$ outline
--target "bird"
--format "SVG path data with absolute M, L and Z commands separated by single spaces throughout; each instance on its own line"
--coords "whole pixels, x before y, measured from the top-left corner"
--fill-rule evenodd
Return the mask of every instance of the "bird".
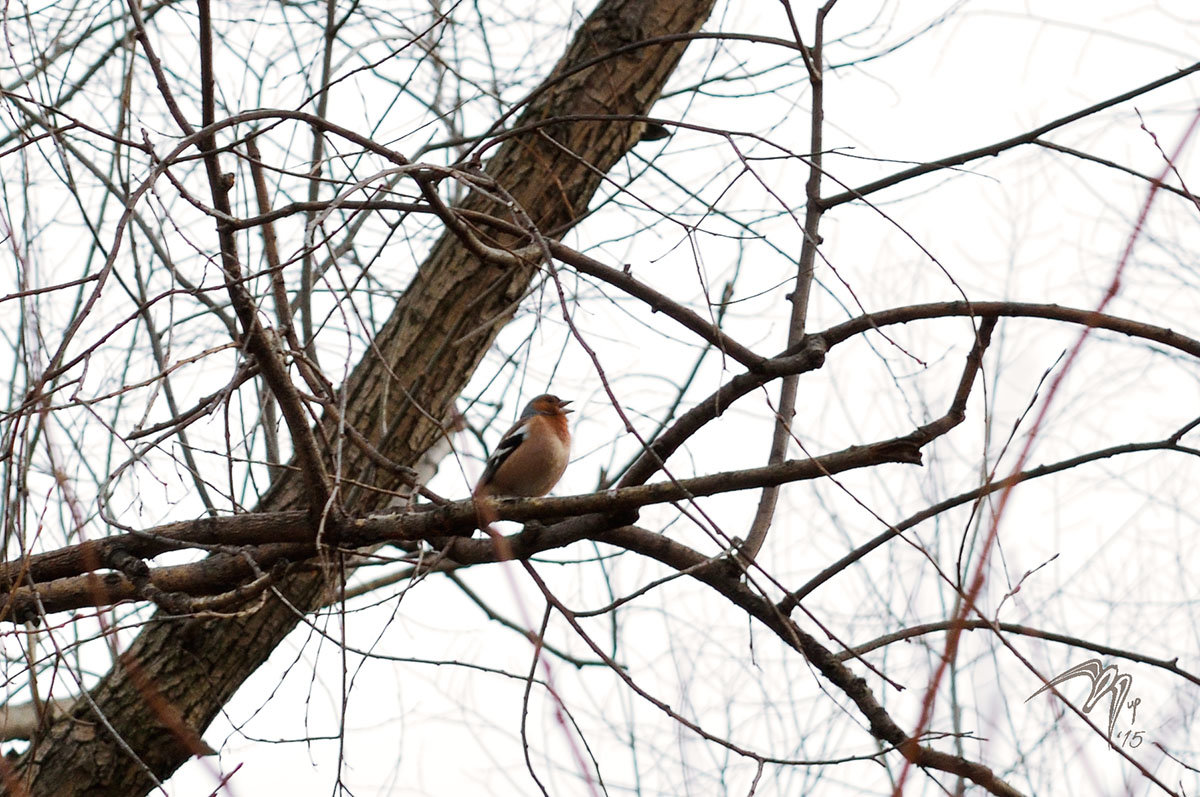
M 548 393 L 537 396 L 528 403 L 517 422 L 506 432 L 488 459 L 483 473 L 473 492 L 475 497 L 537 497 L 546 495 L 558 482 L 565 470 L 569 460 L 571 437 L 566 416 L 575 410 L 565 408 L 571 403 Z

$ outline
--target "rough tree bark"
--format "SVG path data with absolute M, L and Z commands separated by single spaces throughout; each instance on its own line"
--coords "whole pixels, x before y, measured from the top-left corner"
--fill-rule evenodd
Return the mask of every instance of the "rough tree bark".
M 273 598 L 253 615 L 224 620 L 182 620 L 156 615 L 99 685 L 47 729 L 6 777 L 7 792 L 52 795 L 145 793 L 204 747 L 199 737 L 221 708 L 299 622 L 296 610 Z M 411 466 L 442 432 L 433 420 L 444 417 L 537 272 L 534 265 L 506 268 L 483 264 L 447 232 L 431 251 L 370 350 L 345 384 L 347 419 L 394 462 Z M 711 11 L 712 0 L 603 0 L 581 28 L 549 78 L 515 124 L 519 127 L 561 116 L 647 114 L 682 55 L 686 41 L 634 48 L 575 73 L 572 69 L 616 49 L 655 37 L 697 31 Z M 486 172 L 511 193 L 542 231 L 558 236 L 583 216 L 603 176 L 636 142 L 641 125 L 625 122 L 563 121 L 508 139 L 487 163 Z M 385 503 L 397 477 L 371 466 L 359 449 L 345 444 L 336 478 L 370 482 L 381 491 L 357 491 L 349 512 L 367 512 Z M 293 471 L 281 478 L 259 504 L 258 511 L 309 508 L 303 480 Z M 291 577 L 280 587 L 293 606 L 306 611 L 321 598 L 322 582 L 314 577 Z M 500 210 L 487 198 L 473 194 L 463 204 L 490 213 Z

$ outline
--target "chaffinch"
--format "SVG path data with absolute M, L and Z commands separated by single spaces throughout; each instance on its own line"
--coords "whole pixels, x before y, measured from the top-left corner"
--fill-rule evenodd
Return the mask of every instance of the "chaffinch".
M 485 470 L 473 492 L 475 496 L 510 496 L 533 497 L 546 495 L 560 479 L 568 463 L 571 439 L 566 416 L 574 410 L 564 408 L 572 402 L 562 400 L 551 394 L 544 394 L 534 398 L 525 408 L 518 420 L 501 439 L 486 463 Z

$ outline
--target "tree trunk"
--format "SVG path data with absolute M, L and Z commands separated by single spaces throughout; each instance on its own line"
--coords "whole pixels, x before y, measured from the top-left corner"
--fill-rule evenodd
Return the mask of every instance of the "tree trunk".
M 187 620 L 154 617 L 97 687 L 47 730 L 5 777 L 7 792 L 52 795 L 145 793 L 204 747 L 199 736 L 234 693 L 300 621 L 295 609 L 272 597 L 259 611 L 237 619 Z M 448 232 L 436 243 L 371 348 L 346 382 L 346 419 L 396 463 L 413 465 L 440 433 L 437 423 L 462 390 L 503 324 L 510 319 L 536 271 L 533 266 L 502 268 L 481 263 Z M 518 120 L 517 127 L 566 115 L 647 114 L 686 47 L 685 42 L 637 48 L 573 74 L 571 69 L 622 46 L 654 37 L 696 31 L 711 12 L 712 0 L 603 0 L 579 31 L 541 91 Z M 583 215 L 602 177 L 636 142 L 641 126 L 625 122 L 563 121 L 508 139 L 486 165 L 488 174 L 509 191 L 543 231 L 559 236 Z M 386 491 L 398 486 L 393 476 L 370 466 L 361 451 L 346 443 L 337 478 L 367 481 L 381 492 L 357 491 L 348 511 L 365 512 L 386 504 Z M 259 511 L 307 508 L 303 479 L 284 475 L 260 503 Z M 309 611 L 321 600 L 322 581 L 314 576 L 289 577 L 280 587 L 296 610 Z M 463 203 L 473 209 L 498 212 L 486 198 L 474 194 Z

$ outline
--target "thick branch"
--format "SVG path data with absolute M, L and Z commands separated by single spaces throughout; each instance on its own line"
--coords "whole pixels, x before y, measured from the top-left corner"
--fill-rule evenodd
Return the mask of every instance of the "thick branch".
M 948 510 L 971 502 L 1024 481 L 1073 469 L 1083 464 L 1129 453 L 1156 451 L 1176 451 L 1196 456 L 1197 451 L 1179 445 L 1176 437 L 1161 441 L 1124 444 L 1094 451 L 1054 463 L 1033 468 L 993 481 L 930 506 L 895 524 L 828 566 L 781 602 L 780 609 L 789 612 L 804 598 L 854 562 L 905 531 Z
M 852 700 L 868 722 L 871 735 L 878 740 L 894 747 L 917 765 L 961 775 L 978 784 L 993 794 L 1018 797 L 1019 793 L 983 764 L 935 750 L 910 739 L 879 702 L 864 679 L 855 674 L 830 651 L 778 610 L 772 602 L 756 592 L 741 579 L 741 569 L 735 566 L 703 566 L 708 560 L 697 552 L 662 535 L 630 527 L 622 527 L 594 535 L 594 539 L 653 558 L 678 571 L 688 570 L 692 577 L 708 585 L 734 604 L 763 623 L 785 643 L 802 654 L 832 684 Z
M 962 621 L 944 620 L 909 627 L 882 636 L 839 654 L 839 660 L 849 660 L 898 641 L 905 641 L 929 634 L 946 631 L 956 624 L 963 630 L 998 630 L 1006 633 L 1055 642 L 1108 656 L 1118 657 L 1163 669 L 1200 686 L 1200 676 L 1179 667 L 1179 658 L 1165 659 L 1147 656 L 1133 651 L 1096 643 L 1080 638 L 1013 623 L 995 623 L 985 620 L 968 620 Z
M 1067 322 L 1117 332 L 1124 335 L 1149 340 L 1200 358 L 1200 341 L 1165 328 L 1093 311 L 1058 305 L 1000 301 L 966 302 L 950 302 L 913 305 L 881 311 L 858 317 L 834 326 L 819 334 L 829 348 L 871 329 L 919 320 L 954 317 L 1025 317 Z
M 758 371 L 739 374 L 683 415 L 642 454 L 619 482 L 619 486 L 645 483 L 671 455 L 702 427 L 721 415 L 738 399 L 766 383 L 776 374 L 814 370 L 821 366 L 829 349 L 855 336 L 871 330 L 895 324 L 937 318 L 960 317 L 1018 317 L 1039 318 L 1096 327 L 1151 341 L 1200 357 L 1200 342 L 1169 329 L 1092 311 L 1051 304 L 988 301 L 984 302 L 952 302 L 905 306 L 858 317 L 806 337 L 799 345 L 779 356 L 765 361 Z
M 619 488 L 644 483 L 660 469 L 666 460 L 700 429 L 723 414 L 735 401 L 778 376 L 815 370 L 823 364 L 826 352 L 825 342 L 820 336 L 810 336 L 801 344 L 796 352 L 766 361 L 758 370 L 737 375 L 680 417 L 667 431 L 658 436 L 632 465 L 618 483 Z
M 786 348 L 792 348 L 802 341 L 805 334 L 818 245 L 820 241 L 819 230 L 824 208 L 820 200 L 823 155 L 824 113 L 824 21 L 831 4 L 817 11 L 811 57 L 806 60 L 812 92 L 808 172 L 805 189 L 806 199 L 803 239 L 793 290 L 788 296 L 791 306 Z M 767 461 L 771 464 L 782 461 L 793 438 L 792 423 L 795 417 L 799 374 L 790 374 L 782 379 Z M 778 488 L 768 487 L 762 491 L 754 516 L 748 528 L 741 555 L 752 562 L 761 550 L 774 519 L 779 493 Z M 804 49 L 797 32 L 797 45 Z
M 236 588 L 244 579 L 254 575 L 241 553 L 244 547 L 264 569 L 285 558 L 307 558 L 316 554 L 319 527 L 305 513 L 292 511 L 209 518 L 90 541 L 7 565 L 2 575 L 12 584 L 35 584 L 9 590 L 3 618 L 17 623 L 36 618 L 39 607 L 47 613 L 143 597 L 133 583 L 119 574 L 85 575 L 111 566 L 117 553 L 142 559 L 182 548 L 219 546 L 224 552 L 199 562 L 151 571 L 150 583 L 162 590 L 203 596 Z M 618 517 L 633 517 L 644 506 L 804 480 L 886 463 L 920 464 L 921 458 L 917 433 L 808 459 L 572 497 L 494 500 L 497 520 L 545 521 L 594 513 Z M 324 528 L 319 540 L 345 548 L 368 547 L 382 543 L 411 542 L 472 533 L 479 520 L 472 500 L 465 500 L 421 511 L 348 519 L 338 525 Z
M 922 175 L 961 165 L 985 157 L 995 156 L 1021 145 L 1036 143 L 1038 138 L 1052 131 L 1149 92 L 1200 71 L 1200 61 L 1188 67 L 1139 87 L 1067 115 L 1019 135 L 981 147 L 917 166 L 844 192 L 822 199 L 822 205 L 829 208 L 855 200 Z

